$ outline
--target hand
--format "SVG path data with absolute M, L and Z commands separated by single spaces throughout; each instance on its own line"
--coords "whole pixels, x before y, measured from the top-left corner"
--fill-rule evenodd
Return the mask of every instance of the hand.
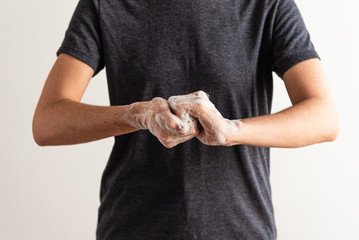
M 151 101 L 147 102 L 137 102 L 132 104 L 127 117 L 129 124 L 137 128 L 142 129 L 148 129 L 153 135 L 157 137 L 160 142 L 167 148 L 171 148 L 196 136 L 199 131 L 196 119 L 191 118 L 185 119 L 181 119 L 172 113 L 170 107 L 168 103 L 165 99 L 158 97 L 154 97 Z
M 168 99 L 170 106 L 177 116 L 184 116 L 189 115 L 199 120 L 200 126 L 200 131 L 196 137 L 203 143 L 207 145 L 219 145 L 230 146 L 232 145 L 231 136 L 239 130 L 242 123 L 240 120 L 230 120 L 223 118 L 220 113 L 209 99 L 206 93 L 202 91 L 198 91 L 193 93 L 185 95 L 173 96 Z

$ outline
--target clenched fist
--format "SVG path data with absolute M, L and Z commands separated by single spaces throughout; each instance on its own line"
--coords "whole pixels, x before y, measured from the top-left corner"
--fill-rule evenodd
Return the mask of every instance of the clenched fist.
M 209 145 L 218 145 L 231 146 L 231 135 L 239 130 L 241 126 L 242 122 L 239 120 L 229 120 L 223 117 L 213 104 L 209 99 L 206 93 L 202 91 L 199 91 L 185 95 L 173 96 L 168 99 L 168 102 L 171 108 L 179 118 L 183 119 L 188 116 L 199 120 L 201 130 L 199 132 L 196 136 L 202 143 Z
M 171 148 L 194 137 L 198 134 L 199 130 L 198 129 L 197 120 L 190 118 L 182 119 L 172 113 L 170 107 L 168 103 L 165 99 L 158 97 L 154 97 L 151 101 L 145 102 L 137 102 L 130 105 L 131 106 L 127 117 L 129 124 L 137 128 L 142 129 L 148 129 L 153 135 L 157 137 L 160 142 L 167 148 Z

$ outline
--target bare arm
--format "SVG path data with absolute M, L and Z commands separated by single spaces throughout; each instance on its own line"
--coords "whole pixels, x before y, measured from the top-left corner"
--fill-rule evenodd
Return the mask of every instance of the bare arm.
M 38 145 L 42 146 L 49 145 L 62 145 L 82 143 L 100 139 L 116 135 L 124 134 L 138 130 L 126 123 L 126 119 L 121 118 L 128 110 L 129 106 L 96 106 L 80 103 L 82 97 L 94 72 L 91 67 L 77 59 L 65 54 L 60 54 L 49 74 L 44 86 L 43 90 L 36 108 L 33 120 L 33 136 Z
M 293 106 L 274 114 L 243 119 L 241 129 L 234 134 L 232 140 L 233 144 L 242 144 L 272 147 L 281 147 L 285 148 L 296 147 L 301 147 L 317 143 L 331 141 L 335 140 L 338 134 L 339 126 L 338 114 L 333 100 L 330 91 L 321 63 L 319 59 L 309 59 L 298 64 L 287 70 L 283 77 L 285 85 Z
M 177 117 L 171 113 L 171 112 L 166 100 L 159 98 L 155 98 L 150 101 L 136 102 L 129 105 L 117 106 L 97 106 L 81 103 L 80 101 L 94 72 L 92 68 L 78 59 L 66 54 L 60 54 L 50 72 L 45 84 L 33 117 L 33 135 L 36 142 L 39 146 L 56 145 L 64 145 L 82 143 L 97 140 L 108 137 L 130 133 L 142 129 L 148 129 L 167 147 L 172 147 L 197 135 L 197 129 L 184 129 Z M 155 121 L 155 114 L 161 116 L 162 122 Z
M 226 146 L 241 144 L 268 147 L 281 147 L 286 148 L 307 146 L 312 144 L 321 142 L 332 141 L 337 137 L 339 125 L 337 112 L 319 59 L 309 59 L 298 64 L 289 69 L 283 76 L 288 93 L 292 102 L 293 106 L 274 114 L 266 115 L 238 120 L 229 120 L 222 117 L 221 115 L 209 101 L 208 97 L 202 92 L 198 92 L 187 95 L 186 98 L 182 97 L 173 97 L 169 99 L 170 106 L 179 113 L 184 112 L 188 112 L 199 120 L 203 129 L 196 137 L 205 144 L 212 145 L 228 145 Z

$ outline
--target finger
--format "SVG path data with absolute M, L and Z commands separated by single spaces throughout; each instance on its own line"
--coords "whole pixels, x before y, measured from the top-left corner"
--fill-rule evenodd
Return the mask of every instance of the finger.
M 182 124 L 174 118 L 169 114 L 165 113 L 159 113 L 155 115 L 155 120 L 158 125 L 164 130 L 172 134 L 178 134 L 181 129 L 184 128 L 183 124 Z
M 206 115 L 199 118 L 200 126 L 203 128 L 197 136 L 198 139 L 202 142 L 208 145 L 223 145 L 226 141 L 226 137 L 225 139 L 224 134 L 222 131 L 227 127 L 223 125 L 228 123 L 227 122 L 220 118 L 219 118 L 212 113 L 213 117 L 209 117 L 211 114 Z
M 204 144 L 214 146 L 223 145 L 227 145 L 227 142 L 225 137 L 222 133 L 218 131 L 214 131 L 210 133 L 205 131 L 202 131 L 196 136 L 198 140 L 202 142 Z
M 212 131 L 215 125 L 215 120 L 210 115 L 212 114 L 205 114 L 207 115 L 201 114 L 203 115 L 198 115 L 198 120 L 201 126 L 205 132 L 207 132 Z
M 167 111 L 163 112 L 163 117 L 162 122 L 169 124 L 168 127 L 173 128 L 183 135 L 197 135 L 199 131 L 198 128 L 198 120 L 192 117 L 185 109 L 181 108 L 180 107 L 174 115 L 171 111 Z M 168 105 L 170 106 L 169 102 Z
M 168 99 L 169 104 L 170 102 L 174 103 L 173 105 L 189 103 L 193 103 L 194 101 L 203 99 L 201 100 L 209 101 L 209 94 L 205 93 L 205 92 L 201 90 L 189 94 L 172 96 Z M 174 106 L 173 106 L 174 108 L 176 107 Z
M 180 109 L 176 114 L 176 115 L 183 124 L 188 126 L 189 127 L 188 131 L 189 131 L 188 133 L 192 135 L 197 135 L 199 131 L 198 126 L 199 124 L 198 119 L 197 119 L 192 116 L 186 111 L 184 109 Z
M 186 99 L 192 99 L 197 97 L 201 95 L 202 94 L 198 93 L 198 90 L 197 92 L 189 93 L 190 94 L 178 95 L 172 96 L 167 100 L 170 101 L 168 100 L 176 101 Z
M 170 141 L 165 142 L 161 142 L 165 147 L 170 148 L 171 148 L 179 144 L 187 141 L 195 137 L 196 136 L 190 135 L 188 135 L 188 136 L 176 138 Z
M 220 126 L 224 123 L 223 119 L 224 119 L 217 109 L 216 109 L 213 104 L 213 108 L 209 100 L 202 100 L 202 102 L 192 103 L 186 100 L 186 103 L 177 105 L 176 108 L 177 110 L 176 115 L 182 119 L 189 118 L 196 118 L 204 130 L 208 135 L 212 135 L 216 133 L 220 129 L 224 128 Z M 169 102 L 170 106 L 177 102 Z M 206 106 L 209 102 L 211 105 Z
M 164 112 L 164 113 L 156 115 L 155 118 L 161 128 L 167 132 L 173 135 L 180 136 L 193 135 L 194 132 L 196 132 L 196 122 L 189 119 L 187 120 L 181 119 L 175 115 L 169 112 Z
M 199 115 L 205 114 L 209 112 L 213 112 L 216 116 L 222 117 L 222 116 L 211 101 L 207 98 L 206 99 L 200 98 L 202 99 L 195 98 L 197 99 L 179 99 L 175 100 L 171 99 L 168 102 L 170 106 L 173 111 L 177 116 L 181 117 L 181 114 L 185 113 L 189 113 L 194 117 L 198 119 Z
M 168 103 L 170 107 L 175 114 L 179 116 L 182 112 L 188 111 L 189 110 L 185 108 L 188 108 L 191 103 L 192 102 L 187 100 L 189 99 L 180 98 L 179 96 L 169 97 Z

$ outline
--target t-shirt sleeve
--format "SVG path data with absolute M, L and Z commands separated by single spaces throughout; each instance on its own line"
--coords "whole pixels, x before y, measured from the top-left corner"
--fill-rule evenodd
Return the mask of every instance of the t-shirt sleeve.
M 93 77 L 105 67 L 101 37 L 101 34 L 98 15 L 98 4 L 95 3 L 96 0 L 79 0 L 66 31 L 61 45 L 56 53 L 57 57 L 61 53 L 66 53 L 82 61 L 94 69 L 94 73 Z
M 291 67 L 305 60 L 313 58 L 320 58 L 311 40 L 310 35 L 306 27 L 301 14 L 294 0 L 279 0 L 275 14 L 272 37 L 272 70 L 282 79 L 284 73 Z

